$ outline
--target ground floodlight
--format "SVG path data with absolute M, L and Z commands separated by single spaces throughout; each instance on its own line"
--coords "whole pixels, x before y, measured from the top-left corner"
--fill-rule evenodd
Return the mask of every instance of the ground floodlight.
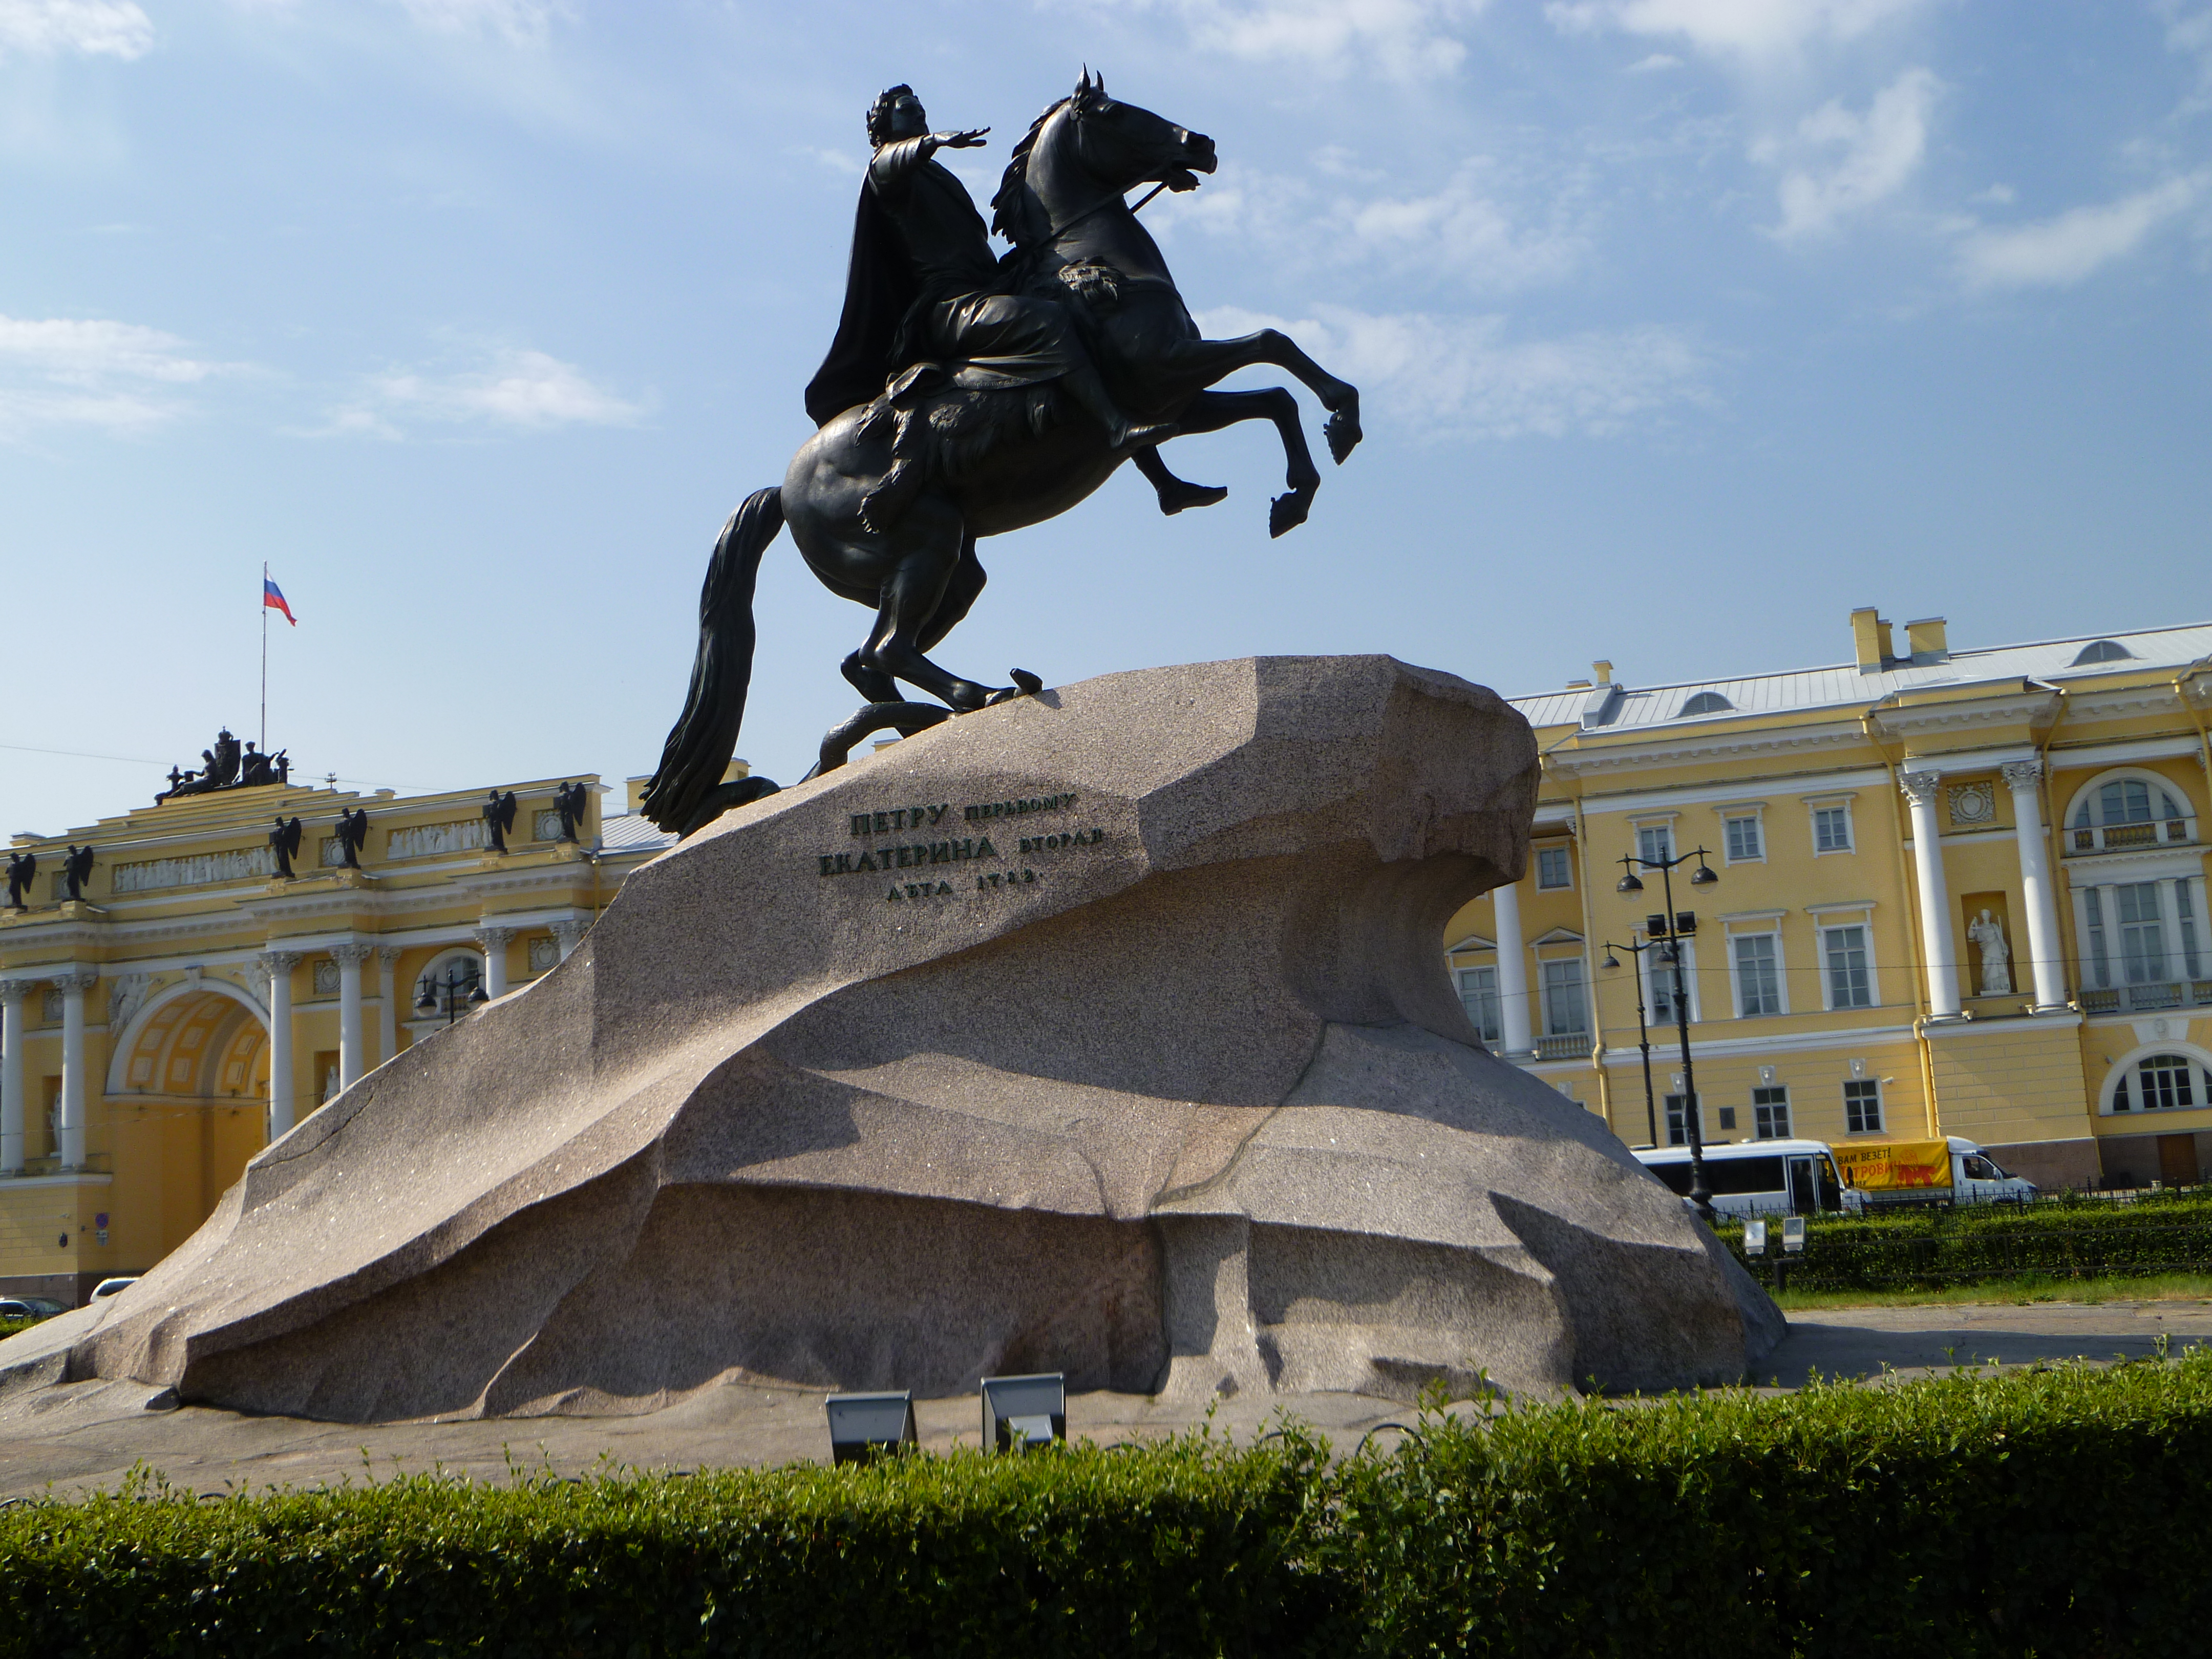
M 851 1394 L 828 1396 L 825 1406 L 835 1464 L 866 1461 L 917 1445 L 917 1437 L 910 1390 L 893 1393 Z
M 1029 1450 L 1066 1440 L 1066 1390 L 1064 1373 L 1053 1373 L 985 1378 L 981 1382 L 981 1443 L 985 1449 Z
M 1784 1218 L 1783 1224 L 1782 1243 L 1784 1254 L 1802 1254 L 1805 1249 L 1806 1224 L 1803 1217 L 1791 1216 Z
M 1743 1245 L 1747 1255 L 1764 1256 L 1768 1249 L 1768 1225 L 1764 1219 L 1749 1219 L 1745 1223 L 1743 1233 Z

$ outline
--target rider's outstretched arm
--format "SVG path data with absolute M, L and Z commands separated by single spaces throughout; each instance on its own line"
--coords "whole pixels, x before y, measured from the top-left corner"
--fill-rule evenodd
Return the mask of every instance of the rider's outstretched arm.
M 925 134 L 916 137 L 890 142 L 877 149 L 870 167 L 870 178 L 879 190 L 900 183 L 916 168 L 928 161 L 939 148 L 965 149 L 981 146 L 989 128 Z

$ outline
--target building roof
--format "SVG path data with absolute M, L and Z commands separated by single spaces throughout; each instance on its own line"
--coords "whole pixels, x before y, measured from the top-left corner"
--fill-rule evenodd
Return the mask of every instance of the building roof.
M 2212 658 L 2212 623 L 1959 651 L 1924 662 L 1896 661 L 1878 671 L 1863 671 L 1850 663 L 1733 678 L 1684 682 L 1641 688 L 1622 685 L 1581 686 L 1509 699 L 1537 729 L 1579 725 L 1588 710 L 1595 716 L 1589 729 L 1614 731 L 1832 708 L 1865 708 L 1899 693 L 1946 687 L 2038 681 L 2063 686 L 2069 678 L 2179 670 Z M 2103 640 L 2120 645 L 2129 656 L 2076 664 L 2084 650 Z M 1717 694 L 1728 706 L 1685 713 L 1686 705 L 1707 694 Z
M 674 845 L 678 837 L 663 830 L 640 814 L 628 813 L 602 817 L 600 836 L 600 851 L 614 854 L 656 853 Z

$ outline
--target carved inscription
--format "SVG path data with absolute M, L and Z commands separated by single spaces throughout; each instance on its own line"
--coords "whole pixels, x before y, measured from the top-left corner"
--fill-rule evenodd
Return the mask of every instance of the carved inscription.
M 886 901 L 899 903 L 958 896 L 972 875 L 975 892 L 988 894 L 1037 884 L 1041 878 L 1032 867 L 960 872 L 957 885 L 950 866 L 1003 861 L 1005 857 L 987 832 L 947 839 L 889 840 L 892 837 L 920 836 L 939 827 L 955 810 L 952 803 L 923 804 L 848 814 L 848 837 L 876 842 L 859 850 L 817 854 L 817 878 L 925 870 L 927 875 L 894 882 L 887 890 Z M 987 822 L 1071 811 L 1079 798 L 1072 792 L 1021 799 L 962 805 L 958 822 L 980 826 Z M 1045 835 L 1018 836 L 1018 854 L 1026 856 L 1103 844 L 1104 831 L 1084 826 Z

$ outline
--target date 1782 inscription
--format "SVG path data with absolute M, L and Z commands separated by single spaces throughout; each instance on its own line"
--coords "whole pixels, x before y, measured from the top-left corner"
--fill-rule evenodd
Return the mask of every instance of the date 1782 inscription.
M 859 850 L 817 854 L 820 878 L 906 871 L 929 871 L 927 878 L 901 881 L 889 887 L 888 902 L 902 902 L 955 895 L 951 867 L 991 861 L 1001 866 L 991 870 L 960 869 L 962 890 L 972 874 L 976 891 L 987 893 L 1036 884 L 1041 878 L 1034 868 L 1004 868 L 1004 856 L 988 832 L 973 835 L 872 844 Z M 951 803 L 941 803 L 848 814 L 848 834 L 856 838 L 904 836 L 935 830 L 953 811 Z M 1072 811 L 1079 802 L 1076 793 L 1064 793 L 1020 799 L 964 805 L 958 823 L 963 825 L 999 823 L 1000 840 L 1007 839 L 1004 820 Z M 1081 826 L 1016 837 L 1018 856 L 1102 845 L 1103 830 Z

